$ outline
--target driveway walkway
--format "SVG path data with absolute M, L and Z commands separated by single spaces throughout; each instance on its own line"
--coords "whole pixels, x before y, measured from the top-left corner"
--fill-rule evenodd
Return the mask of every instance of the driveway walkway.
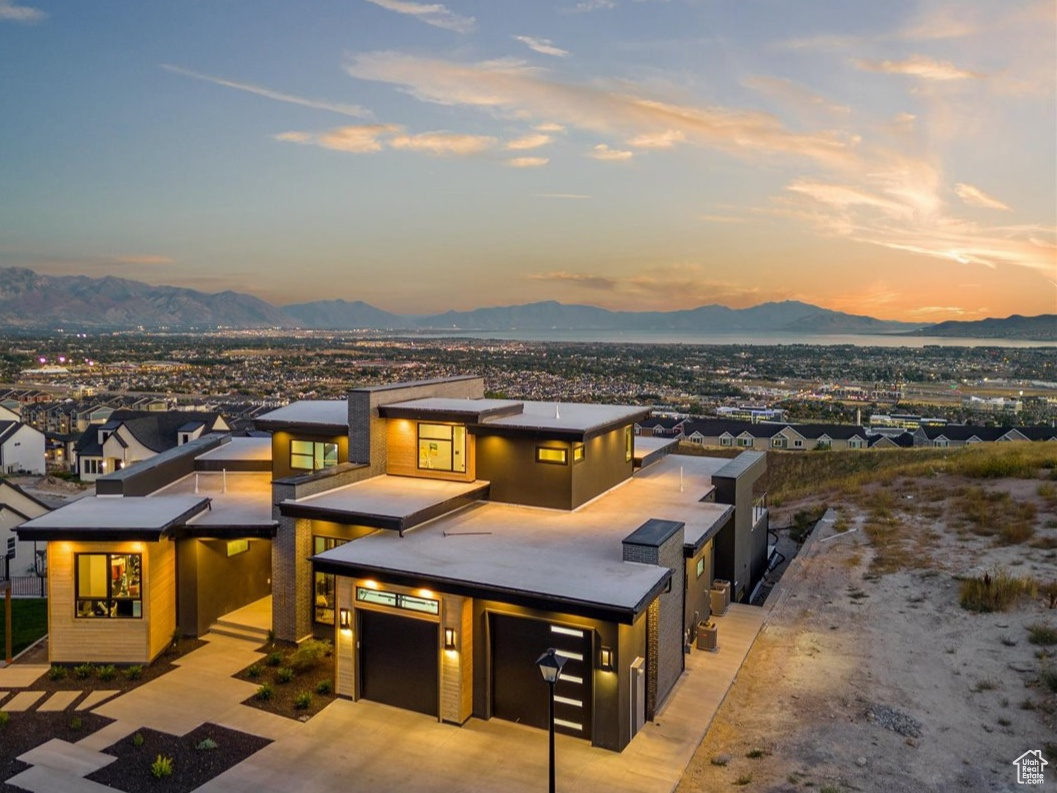
M 44 791 L 63 781 L 62 791 L 99 793 L 101 787 L 69 773 L 85 751 L 97 752 L 143 726 L 181 736 L 206 721 L 272 739 L 271 744 L 200 788 L 204 793 L 309 793 L 348 789 L 434 793 L 504 790 L 508 793 L 537 793 L 547 778 L 547 733 L 506 721 L 470 719 L 462 728 L 439 723 L 433 718 L 367 701 L 336 700 L 305 724 L 239 704 L 253 694 L 255 686 L 230 676 L 261 657 L 254 643 L 208 633 L 206 645 L 177 661 L 179 668 L 101 705 L 93 711 L 118 721 L 66 749 L 60 742 L 33 756 L 40 764 L 23 773 L 28 788 Z M 556 738 L 557 788 L 568 793 L 610 792 L 663 793 L 673 790 L 705 733 L 763 623 L 767 609 L 735 605 L 720 619 L 720 652 L 693 652 L 687 658 L 687 668 L 661 713 L 619 754 L 591 747 L 584 741 L 561 735 Z

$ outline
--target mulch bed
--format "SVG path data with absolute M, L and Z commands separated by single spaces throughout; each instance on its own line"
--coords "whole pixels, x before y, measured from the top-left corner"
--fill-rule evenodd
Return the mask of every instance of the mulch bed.
M 279 682 L 278 669 L 290 666 L 289 661 L 296 647 L 277 644 L 263 646 L 258 650 L 266 654 L 279 653 L 282 657 L 281 664 L 268 665 L 267 658 L 240 671 L 233 677 L 261 686 L 268 683 L 272 690 L 271 698 L 264 699 L 255 694 L 241 704 L 283 716 L 305 721 L 323 709 L 336 698 L 333 692 L 334 674 L 334 655 L 325 656 L 316 667 L 295 672 L 293 679 L 285 683 Z M 311 699 L 308 707 L 298 707 L 296 700 L 303 693 L 310 694 Z M 329 683 L 329 692 L 320 694 L 317 687 L 324 682 Z M 256 677 L 252 674 L 255 667 L 259 673 Z
M 121 740 L 104 751 L 117 757 L 116 761 L 88 775 L 88 779 L 130 793 L 149 793 L 160 790 L 170 793 L 189 793 L 272 742 L 268 739 L 206 723 L 184 736 L 175 736 L 145 728 Z M 173 774 L 159 780 L 151 774 L 151 765 L 159 755 L 172 759 Z M 215 742 L 217 748 L 196 748 L 207 738 Z M 135 735 L 142 735 L 142 744 L 136 747 Z
M 184 638 L 179 640 L 175 649 L 166 649 L 150 666 L 143 666 L 138 679 L 131 679 L 125 673 L 127 665 L 115 666 L 116 674 L 109 680 L 99 679 L 100 664 L 92 664 L 92 672 L 88 677 L 78 678 L 75 672 L 76 664 L 56 664 L 52 666 L 65 668 L 66 676 L 54 680 L 48 671 L 27 688 L 31 690 L 52 693 L 58 691 L 71 691 L 115 690 L 125 693 L 172 670 L 174 661 L 205 644 L 203 640 L 192 638 Z M 18 664 L 48 663 L 46 641 L 18 659 Z M 41 657 L 40 648 L 44 649 Z
M 50 712 L 27 711 L 10 713 L 10 718 L 6 725 L 0 727 L 0 780 L 6 780 L 31 766 L 14 759 L 20 755 L 54 738 L 58 738 L 74 743 L 112 722 L 112 720 L 89 712 L 72 713 L 68 711 Z M 21 790 L 12 786 L 0 784 L 0 791 Z

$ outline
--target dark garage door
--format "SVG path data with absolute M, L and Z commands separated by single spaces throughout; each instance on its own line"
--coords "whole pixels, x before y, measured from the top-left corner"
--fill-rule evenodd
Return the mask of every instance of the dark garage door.
M 552 647 L 566 659 L 561 677 L 555 687 L 555 727 L 558 732 L 591 739 L 591 695 L 592 649 L 591 632 L 573 629 L 533 619 L 494 614 L 491 619 L 493 716 L 546 729 L 548 716 L 548 690 L 535 663 L 538 657 Z
M 360 670 L 361 694 L 366 699 L 435 716 L 439 714 L 438 681 L 438 625 L 431 622 L 373 611 L 360 610 Z

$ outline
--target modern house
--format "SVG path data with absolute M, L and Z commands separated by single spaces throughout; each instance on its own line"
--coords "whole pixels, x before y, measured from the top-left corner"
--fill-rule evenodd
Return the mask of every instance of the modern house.
M 116 410 L 109 413 L 107 419 L 101 424 L 93 424 L 86 429 L 74 446 L 74 459 L 79 477 L 85 481 L 94 481 L 103 476 L 152 457 L 159 453 L 189 442 L 209 433 L 229 431 L 230 427 L 219 413 L 188 411 L 144 411 Z
M 44 550 L 44 544 L 18 541 L 14 528 L 26 521 L 46 514 L 51 508 L 16 485 L 6 480 L 0 480 L 0 577 L 6 572 L 12 577 L 43 573 L 44 558 L 35 552 Z
M 25 473 L 42 475 L 45 471 L 45 436 L 40 431 L 19 421 L 8 421 L 0 420 L 0 473 L 5 474 Z
M 752 488 L 765 470 L 765 454 L 750 452 L 731 459 L 669 455 L 674 439 L 635 437 L 633 428 L 649 411 L 640 407 L 486 399 L 480 377 L 455 378 L 354 389 L 346 401 L 298 402 L 259 417 L 256 427 L 271 431 L 270 439 L 205 436 L 97 481 L 98 495 L 23 524 L 20 537 L 48 541 L 51 661 L 145 662 L 161 651 L 175 627 L 189 634 L 204 633 L 219 616 L 271 594 L 272 626 L 279 639 L 297 641 L 315 635 L 334 639 L 337 694 L 419 711 L 453 724 L 496 717 L 546 727 L 546 701 L 535 695 L 536 657 L 552 646 L 567 660 L 557 691 L 556 728 L 607 749 L 621 750 L 664 701 L 681 673 L 699 622 L 709 615 L 713 579 L 727 579 L 733 598 L 746 600 L 766 570 L 768 513 Z

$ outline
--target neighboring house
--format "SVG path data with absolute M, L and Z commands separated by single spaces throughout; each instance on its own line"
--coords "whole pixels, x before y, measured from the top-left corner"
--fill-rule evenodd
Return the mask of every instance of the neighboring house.
M 43 556 L 38 558 L 36 551 L 44 549 L 44 543 L 25 541 L 19 541 L 14 531 L 15 527 L 30 519 L 43 515 L 51 510 L 48 506 L 9 481 L 0 480 L 0 560 L 12 552 L 7 567 L 11 576 L 31 575 L 43 571 Z M 0 561 L 0 579 L 5 571 L 4 562 Z
M 45 474 L 45 438 L 42 432 L 26 424 L 16 421 L 0 421 L 0 474 L 13 474 L 18 473 Z
M 637 435 L 674 438 L 682 437 L 682 431 L 686 419 L 670 417 L 649 417 L 636 423 L 635 427 Z
M 22 418 L 19 412 L 14 409 L 14 406 L 8 408 L 0 403 L 0 421 L 22 422 Z
M 314 634 L 334 639 L 336 693 L 418 711 L 453 724 L 492 716 L 546 728 L 546 699 L 539 696 L 535 658 L 553 646 L 567 659 L 554 722 L 558 730 L 612 750 L 622 750 L 645 721 L 653 719 L 684 669 L 685 652 L 700 620 L 708 617 L 713 579 L 728 579 L 734 599 L 746 599 L 766 571 L 767 513 L 754 498 L 753 485 L 765 472 L 766 455 L 752 452 L 732 459 L 667 455 L 659 438 L 636 453 L 633 426 L 648 414 L 641 407 L 485 399 L 482 377 L 457 378 L 354 389 L 346 401 L 298 402 L 258 417 L 257 429 L 272 431 L 270 439 L 205 436 L 96 481 L 98 497 L 84 499 L 19 527 L 21 538 L 48 541 L 50 661 L 147 662 L 163 650 L 176 627 L 187 634 L 203 634 L 218 617 L 271 593 L 272 627 L 279 639 L 300 640 Z
M 213 432 L 227 432 L 231 428 L 219 413 L 188 411 L 141 411 L 120 410 L 109 412 L 105 423 L 90 426 L 75 443 L 73 451 L 78 475 L 83 481 L 94 481 L 108 473 L 112 473 Z

